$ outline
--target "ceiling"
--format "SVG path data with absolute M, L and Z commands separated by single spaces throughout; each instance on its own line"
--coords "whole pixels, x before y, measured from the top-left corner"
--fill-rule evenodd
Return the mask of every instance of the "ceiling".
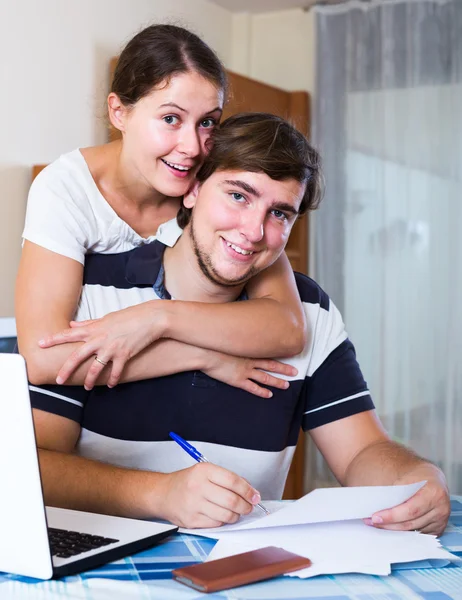
M 234 13 L 244 12 L 257 13 L 269 12 L 283 10 L 294 8 L 304 8 L 314 3 L 313 0 L 210 0 L 214 3 Z

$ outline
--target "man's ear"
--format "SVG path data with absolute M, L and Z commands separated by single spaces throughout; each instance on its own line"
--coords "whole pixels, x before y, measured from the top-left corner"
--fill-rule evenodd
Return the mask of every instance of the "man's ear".
M 183 204 L 185 207 L 190 209 L 194 208 L 199 192 L 200 184 L 198 181 L 195 181 L 190 188 L 183 198 Z
M 117 94 L 111 92 L 108 96 L 107 100 L 108 110 L 109 119 L 113 127 L 117 129 L 122 132 L 126 131 L 125 130 L 125 120 L 129 110 L 121 101 Z

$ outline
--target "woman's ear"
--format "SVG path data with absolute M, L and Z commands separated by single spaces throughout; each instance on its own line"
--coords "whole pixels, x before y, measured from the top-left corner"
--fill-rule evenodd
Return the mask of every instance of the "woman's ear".
M 187 208 L 192 209 L 195 205 L 197 198 L 200 186 L 199 182 L 195 181 L 190 188 L 183 198 L 183 205 Z
M 108 110 L 109 119 L 113 127 L 117 129 L 122 132 L 126 131 L 125 130 L 125 119 L 129 109 L 124 105 L 116 93 L 111 92 L 108 96 L 107 100 Z

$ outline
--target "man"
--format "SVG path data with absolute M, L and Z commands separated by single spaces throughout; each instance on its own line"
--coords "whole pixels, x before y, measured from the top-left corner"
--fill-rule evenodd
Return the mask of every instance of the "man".
M 386 485 L 428 480 L 426 484 L 413 498 L 398 507 L 371 516 L 370 524 L 391 529 L 418 529 L 426 533 L 442 533 L 449 514 L 448 493 L 442 471 L 391 440 L 381 426 L 337 309 L 313 280 L 297 274 L 297 283 L 308 321 L 309 340 L 302 354 L 287 361 L 299 370 L 287 390 L 276 389 L 271 400 L 256 397 L 207 376 L 190 363 L 185 372 L 108 388 L 101 385 L 88 393 L 82 388 L 44 386 L 31 389 L 46 503 L 66 507 L 143 518 L 164 518 L 184 527 L 209 527 L 235 521 L 263 498 L 280 499 L 300 428 L 308 431 L 342 485 Z M 103 305 L 114 311 L 153 297 L 210 302 L 245 301 L 245 284 L 251 277 L 273 263 L 283 251 L 296 217 L 318 201 L 319 185 L 317 155 L 301 134 L 283 120 L 262 113 L 230 117 L 215 134 L 213 149 L 198 175 L 198 183 L 185 198 L 178 220 L 185 232 L 175 244 L 175 224 L 167 224 L 162 234 L 171 247 L 159 241 L 120 255 L 94 255 L 87 258 L 85 276 L 88 316 L 100 316 Z M 191 441 L 212 463 L 192 465 L 192 460 L 167 436 L 171 430 Z

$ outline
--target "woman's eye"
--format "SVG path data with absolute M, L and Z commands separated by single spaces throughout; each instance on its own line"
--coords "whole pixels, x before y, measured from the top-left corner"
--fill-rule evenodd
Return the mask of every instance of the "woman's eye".
M 234 200 L 239 201 L 237 202 L 241 202 L 246 199 L 245 198 L 242 194 L 234 192 L 231 194 Z
M 170 125 L 174 125 L 178 124 L 179 120 L 180 119 L 176 116 L 172 115 L 168 115 L 164 117 L 163 118 L 164 122 L 165 122 Z
M 206 129 L 214 127 L 216 124 L 216 120 L 212 118 L 206 118 L 201 121 L 200 124 L 201 127 Z

